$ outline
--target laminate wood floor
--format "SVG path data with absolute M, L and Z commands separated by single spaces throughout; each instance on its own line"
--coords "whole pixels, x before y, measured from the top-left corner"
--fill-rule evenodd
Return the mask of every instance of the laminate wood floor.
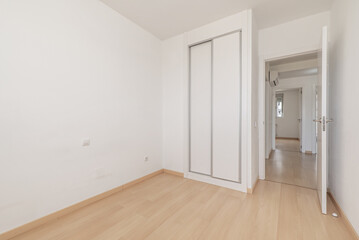
M 300 150 L 300 142 L 299 140 L 291 139 L 276 139 L 276 149 L 282 151 L 290 151 L 299 152 Z
M 321 214 L 318 202 L 317 193 L 310 189 L 267 181 L 259 181 L 253 195 L 166 174 L 161 174 L 74 212 L 14 238 L 18 240 L 32 239 L 41 240 L 63 240 L 67 239 L 76 240 L 93 240 L 156 239 L 202 239 L 206 240 L 213 239 L 217 240 L 228 239 L 244 240 L 255 239 L 261 240 L 282 239 L 288 240 L 303 239 L 348 240 L 354 238 L 346 227 L 341 217 L 337 218 Z M 333 212 L 333 205 L 329 200 L 329 213 Z
M 270 158 L 266 160 L 266 180 L 277 182 L 290 184 L 309 188 L 316 189 L 317 187 L 316 155 L 312 155 L 306 154 L 299 152 L 300 147 L 300 143 L 298 140 L 294 140 L 276 139 L 276 150 L 272 153 Z

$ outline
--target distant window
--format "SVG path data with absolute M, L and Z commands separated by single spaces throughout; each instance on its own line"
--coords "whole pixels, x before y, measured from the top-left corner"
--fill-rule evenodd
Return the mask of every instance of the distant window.
M 276 94 L 276 116 L 279 118 L 283 117 L 284 112 L 282 111 L 284 110 L 283 107 L 283 94 Z

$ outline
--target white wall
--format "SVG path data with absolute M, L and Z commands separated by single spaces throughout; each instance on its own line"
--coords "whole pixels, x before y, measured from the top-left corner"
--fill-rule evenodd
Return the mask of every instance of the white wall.
M 277 90 L 276 94 L 283 94 L 283 106 L 284 108 L 283 113 L 283 117 L 276 117 L 276 137 L 293 138 L 299 138 L 299 125 L 298 118 L 300 117 L 299 100 L 299 93 L 298 89 L 292 89 L 294 90 L 278 91 Z
M 271 138 L 265 129 L 270 129 L 273 123 L 265 120 L 265 114 L 266 102 L 265 95 L 266 90 L 265 83 L 265 61 L 301 53 L 320 49 L 321 45 L 321 35 L 322 27 L 329 24 L 330 16 L 330 12 L 325 12 L 288 22 L 272 27 L 260 30 L 258 43 L 259 59 L 259 113 L 258 118 L 259 124 L 259 170 L 261 179 L 265 179 L 265 158 L 269 156 L 270 148 L 265 146 L 265 139 Z
M 66 0 L 62 1 L 48 0 L 0 1 L 0 109 L 1 113 L 0 124 L 0 233 L 8 230 L 113 188 L 162 168 L 161 150 L 162 132 L 162 101 L 160 41 L 97 0 Z M 91 146 L 81 147 L 81 139 L 91 137 Z M 148 156 L 150 161 L 144 162 L 144 156 Z
M 184 138 L 185 124 L 185 113 L 184 115 L 186 101 L 185 100 L 185 85 L 183 80 L 184 78 L 183 74 L 185 70 L 184 67 L 184 34 L 163 41 L 162 46 L 162 68 L 163 90 L 163 139 L 163 164 L 164 168 L 180 172 L 184 172 L 184 168 L 183 164 L 185 160 L 184 152 L 185 142 Z
M 273 111 L 274 113 L 275 106 L 273 103 L 275 100 L 274 96 L 274 92 L 272 88 L 267 81 L 265 84 L 265 135 L 264 133 L 265 140 L 264 145 L 265 143 L 265 158 L 268 159 L 270 154 L 271 150 L 275 150 L 275 140 L 273 134 L 275 130 L 272 129 L 275 124 L 275 116 L 273 116 Z
M 258 159 L 259 155 L 258 140 L 259 142 L 258 121 L 258 110 L 259 99 L 258 95 L 259 67 L 258 44 L 258 32 L 257 23 L 255 17 L 252 20 L 252 117 L 252 143 L 251 166 L 251 185 L 247 187 L 252 187 L 255 183 L 259 176 L 259 161 Z
M 272 27 L 259 30 L 259 55 L 263 56 L 280 55 L 281 53 L 286 54 L 290 51 L 303 51 L 309 48 L 313 48 L 319 49 L 321 41 L 321 31 L 322 27 L 329 24 L 330 12 L 325 12 L 314 15 L 288 22 Z
M 355 0 L 336 0 L 333 5 L 332 9 L 331 26 L 330 32 L 331 36 L 329 57 L 330 61 L 329 69 L 330 93 L 330 110 L 329 114 L 335 121 L 328 125 L 329 129 L 329 184 L 330 190 L 352 224 L 359 234 L 359 187 L 357 186 L 359 169 L 359 163 L 358 159 L 359 153 L 358 143 L 359 127 L 357 122 L 359 117 L 358 104 L 359 83 L 358 78 L 359 38 L 359 1 Z

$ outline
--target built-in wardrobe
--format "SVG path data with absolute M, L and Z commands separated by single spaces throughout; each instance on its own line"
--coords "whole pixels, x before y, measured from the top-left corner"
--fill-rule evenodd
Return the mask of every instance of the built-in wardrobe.
M 242 117 L 241 104 L 242 95 L 241 76 L 241 32 L 237 31 L 219 36 L 200 43 L 189 46 L 189 172 L 207 176 L 214 179 L 219 179 L 230 182 L 241 183 L 241 121 Z

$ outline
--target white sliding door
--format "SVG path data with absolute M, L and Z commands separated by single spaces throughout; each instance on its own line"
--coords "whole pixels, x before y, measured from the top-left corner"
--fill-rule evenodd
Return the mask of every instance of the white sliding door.
M 213 111 L 212 115 L 213 119 L 213 124 L 212 128 L 213 134 L 213 145 L 212 176 L 218 178 L 236 182 L 240 182 L 240 115 L 241 111 L 240 106 L 241 93 L 240 68 L 240 33 L 235 33 L 213 39 Z
M 212 49 L 211 42 L 207 42 L 191 47 L 190 50 L 190 171 L 192 172 L 211 175 L 211 155 L 212 137 L 211 129 L 212 122 L 211 118 L 212 112 Z

